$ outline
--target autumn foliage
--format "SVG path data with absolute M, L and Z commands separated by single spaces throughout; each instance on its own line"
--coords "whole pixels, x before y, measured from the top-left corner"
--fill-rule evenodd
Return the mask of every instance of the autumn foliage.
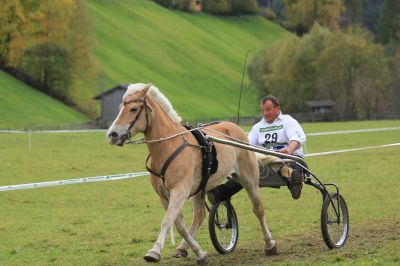
M 92 63 L 91 55 L 92 41 L 90 36 L 91 25 L 87 18 L 81 0 L 39 0 L 35 1 L 21 0 L 2 0 L 0 7 L 0 67 L 13 73 L 31 85 L 60 99 L 68 100 L 68 91 L 74 79 L 85 73 Z

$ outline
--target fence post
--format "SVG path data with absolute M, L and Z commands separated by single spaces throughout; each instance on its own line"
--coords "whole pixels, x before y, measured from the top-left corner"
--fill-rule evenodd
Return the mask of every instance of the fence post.
M 32 148 L 32 138 L 31 137 L 32 133 L 31 129 L 29 129 L 28 136 L 28 143 L 30 151 Z

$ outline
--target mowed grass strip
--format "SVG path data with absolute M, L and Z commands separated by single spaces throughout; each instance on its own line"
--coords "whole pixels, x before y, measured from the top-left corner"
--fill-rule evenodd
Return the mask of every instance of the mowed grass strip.
M 279 256 L 265 257 L 262 250 L 262 239 L 259 225 L 251 210 L 251 205 L 244 192 L 240 192 L 233 200 L 239 218 L 240 234 L 237 250 L 232 254 L 222 256 L 213 250 L 205 223 L 196 237 L 203 249 L 209 251 L 211 265 L 244 264 L 260 265 L 297 263 L 302 264 L 339 263 L 343 264 L 366 263 L 395 264 L 399 262 L 399 235 L 400 208 L 398 204 L 397 189 L 400 185 L 398 160 L 400 147 L 386 148 L 309 158 L 310 169 L 324 181 L 337 183 L 348 204 L 350 216 L 350 236 L 344 249 L 329 251 L 323 242 L 319 225 L 320 221 L 321 197 L 318 191 L 307 186 L 303 190 L 302 197 L 296 201 L 292 200 L 287 189 L 261 189 L 268 224 L 273 236 L 278 242 Z M 142 257 L 157 238 L 162 217 L 164 212 L 146 176 L 137 179 L 4 192 L 0 193 L 2 205 L 0 216 L 0 264 L 9 265 L 143 265 Z M 0 134 L 0 171 L 0 185 L 4 185 L 140 171 L 144 171 L 144 160 L 147 154 L 147 147 L 130 145 L 122 148 L 107 145 L 104 133 L 81 133 L 77 134 L 32 134 L 32 149 L 28 150 L 28 135 Z M 330 136 L 310 137 L 307 148 L 312 151 L 327 151 L 340 148 L 338 143 L 349 148 L 358 147 L 371 143 L 382 144 L 400 142 L 400 135 L 391 130 L 377 133 L 346 134 L 335 140 Z M 194 263 L 194 255 L 190 252 L 189 258 L 180 260 L 169 258 L 173 250 L 167 238 L 161 265 L 175 264 L 186 265 Z M 184 210 L 184 215 L 189 225 L 191 217 L 191 204 L 187 203 Z
M 271 45 L 289 33 L 277 25 L 259 16 L 226 17 L 212 16 L 202 13 L 191 14 L 165 8 L 151 1 L 145 0 L 96 1 L 90 0 L 85 3 L 94 26 L 93 36 L 96 41 L 94 55 L 98 63 L 99 81 L 91 93 L 98 93 L 121 83 L 134 83 L 138 82 L 153 83 L 166 95 L 181 115 L 187 119 L 208 119 L 234 116 L 236 112 L 246 52 L 250 50 L 248 61 L 265 45 Z M 251 115 L 257 112 L 256 99 L 258 94 L 254 88 L 249 88 L 249 82 L 246 77 L 242 97 L 241 114 Z M 80 86 L 72 94 L 81 95 Z
M 0 129 L 4 129 L 13 128 L 22 129 L 40 125 L 52 125 L 82 122 L 88 120 L 84 115 L 43 93 L 30 87 L 8 74 L 0 70 L 0 114 L 1 120 L 0 125 Z

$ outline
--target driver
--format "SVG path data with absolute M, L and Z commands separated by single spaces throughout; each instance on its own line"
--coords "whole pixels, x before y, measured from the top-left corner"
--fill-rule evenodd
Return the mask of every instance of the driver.
M 267 149 L 303 158 L 304 156 L 303 146 L 306 140 L 306 137 L 303 130 L 298 122 L 294 118 L 289 115 L 282 114 L 279 101 L 275 96 L 267 95 L 261 101 L 260 106 L 263 116 L 260 122 L 259 122 L 253 126 L 248 136 L 250 144 L 263 147 Z M 243 187 L 231 178 L 226 183 L 218 186 L 207 194 L 209 200 L 213 205 L 214 203 L 228 199 L 243 188 Z M 303 176 L 300 169 L 293 169 L 289 180 L 288 181 L 288 187 L 294 200 L 300 198 L 303 182 Z M 234 177 L 235 173 L 232 174 Z

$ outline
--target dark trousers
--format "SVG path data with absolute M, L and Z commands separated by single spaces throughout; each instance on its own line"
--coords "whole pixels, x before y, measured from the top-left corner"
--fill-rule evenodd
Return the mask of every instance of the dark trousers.
M 243 188 L 242 185 L 237 182 L 232 178 L 229 178 L 227 182 L 218 186 L 212 190 L 210 191 L 214 196 L 217 202 L 229 199 Z M 236 175 L 237 174 L 233 173 L 232 176 Z
M 210 191 L 214 195 L 215 199 L 217 202 L 230 199 L 233 195 L 240 191 L 243 188 L 242 185 L 237 182 L 232 178 L 229 177 L 227 182 L 218 186 L 217 187 Z M 302 171 L 302 168 L 296 164 L 289 165 L 294 169 Z M 232 172 L 231 176 L 235 178 L 236 178 L 237 174 Z M 260 172 L 261 176 L 263 176 L 263 172 L 260 168 Z M 267 170 L 265 174 L 269 173 L 268 172 Z M 273 171 L 272 169 L 269 171 Z M 266 178 L 267 176 L 263 177 Z M 280 172 L 277 173 L 280 174 Z

